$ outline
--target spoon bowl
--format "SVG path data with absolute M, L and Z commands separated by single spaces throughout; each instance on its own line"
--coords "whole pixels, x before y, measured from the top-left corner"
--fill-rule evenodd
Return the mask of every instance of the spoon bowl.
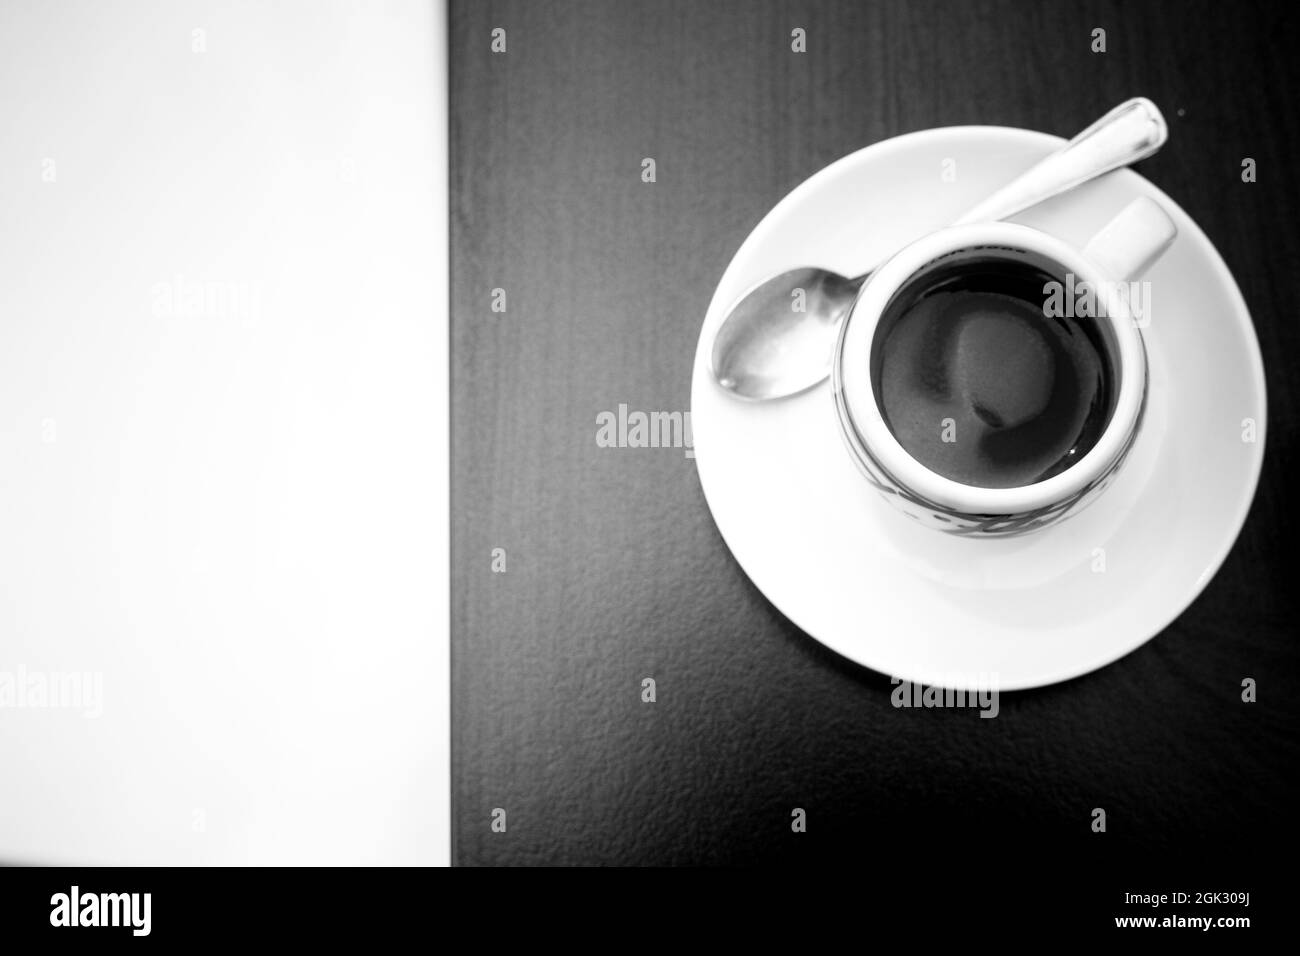
M 815 386 L 829 374 L 833 342 L 840 323 L 866 277 L 849 279 L 829 270 L 809 267 L 791 270 L 764 281 L 747 292 L 732 309 L 713 342 L 711 365 L 717 383 L 740 398 L 759 401 L 796 394 Z

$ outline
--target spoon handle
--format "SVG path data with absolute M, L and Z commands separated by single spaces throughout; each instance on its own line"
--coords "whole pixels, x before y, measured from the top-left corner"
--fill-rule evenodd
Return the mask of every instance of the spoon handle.
M 1168 133 L 1165 121 L 1155 104 L 1142 96 L 1125 102 L 1109 112 L 1056 151 L 980 203 L 956 221 L 958 225 L 1004 219 L 1109 171 L 1135 162 L 1156 152 L 1166 141 Z

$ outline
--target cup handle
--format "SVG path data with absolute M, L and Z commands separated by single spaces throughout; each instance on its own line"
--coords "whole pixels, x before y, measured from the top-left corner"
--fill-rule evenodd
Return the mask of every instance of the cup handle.
M 1169 247 L 1177 236 L 1177 227 L 1159 204 L 1146 197 L 1139 197 L 1130 203 L 1092 238 L 1083 249 L 1084 255 L 1097 264 L 1108 278 L 1119 281 L 1128 281 L 1140 278 Z

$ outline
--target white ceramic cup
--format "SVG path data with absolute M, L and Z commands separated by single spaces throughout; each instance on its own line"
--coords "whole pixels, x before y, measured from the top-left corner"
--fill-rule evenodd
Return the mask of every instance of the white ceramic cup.
M 1129 288 L 1171 244 L 1177 234 L 1173 222 L 1155 202 L 1143 196 L 1129 204 L 1080 250 L 1039 230 L 1013 223 L 997 222 L 960 225 L 937 231 L 905 247 L 877 269 L 862 287 L 840 331 L 832 364 L 832 389 L 842 434 L 851 455 L 870 483 L 903 512 L 936 529 L 963 535 L 1016 535 L 1040 529 L 1074 513 L 1096 498 L 1117 472 L 1138 433 L 1146 400 L 1147 361 L 1138 318 L 1129 303 Z M 878 406 L 871 357 L 880 320 L 899 291 L 924 283 L 926 273 L 937 265 L 960 262 L 964 258 L 1014 259 L 1038 265 L 1054 276 L 1071 276 L 1076 289 L 1092 287 L 1098 314 L 1084 320 L 1098 322 L 1114 396 L 1110 416 L 1095 444 L 1063 471 L 1035 483 L 1005 488 L 978 487 L 952 480 L 926 467 L 903 448 L 887 425 Z

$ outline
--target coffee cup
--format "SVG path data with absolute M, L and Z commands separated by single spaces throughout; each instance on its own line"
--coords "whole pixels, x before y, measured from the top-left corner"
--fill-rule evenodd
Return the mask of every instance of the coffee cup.
M 841 433 L 850 456 L 871 486 L 900 511 L 936 530 L 966 536 L 1008 536 L 1038 531 L 1076 513 L 1098 497 L 1120 470 L 1141 426 L 1147 391 L 1147 361 L 1141 328 L 1149 319 L 1150 298 L 1140 278 L 1174 241 L 1177 227 L 1158 204 L 1144 196 L 1127 205 L 1081 249 L 1035 228 L 1001 221 L 944 228 L 907 245 L 876 270 L 861 288 L 840 331 L 832 362 L 832 391 Z

